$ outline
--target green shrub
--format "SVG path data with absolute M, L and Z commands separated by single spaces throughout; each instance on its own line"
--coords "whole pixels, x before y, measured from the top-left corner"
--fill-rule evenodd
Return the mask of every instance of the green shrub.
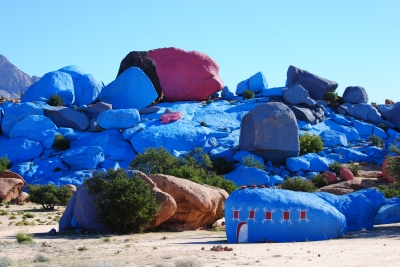
M 206 127 L 208 126 L 206 122 L 202 121 L 200 123 L 201 126 Z
M 382 123 L 380 123 L 378 127 L 385 131 L 385 132 L 390 128 L 388 126 Z
M 68 150 L 70 147 L 70 143 L 69 139 L 68 139 L 62 135 L 61 134 L 57 134 L 55 137 L 52 147 L 53 147 L 60 150 Z
M 328 185 L 327 174 L 324 173 L 320 173 L 322 174 L 314 175 L 311 180 L 317 188 L 320 188 Z
M 51 106 L 62 106 L 63 104 L 62 98 L 56 94 L 54 94 L 50 96 L 48 103 Z
M 33 241 L 33 234 L 29 234 L 21 232 L 18 232 L 16 236 L 16 239 L 18 243 L 25 243 L 23 244 L 32 243 Z
M 0 216 L 5 215 L 9 215 L 9 212 L 6 210 L 0 210 Z
M 400 195 L 400 187 L 398 186 L 397 188 L 385 186 L 384 185 L 380 185 L 378 188 L 378 190 L 382 192 L 385 196 L 387 198 L 391 198 L 396 197 Z
M 12 264 L 12 260 L 10 258 L 6 257 L 1 257 L 0 260 L 0 267 L 6 267 L 11 265 Z
M 355 162 L 349 162 L 351 163 L 347 165 L 347 168 L 352 172 L 355 177 L 358 177 L 359 175 L 359 171 L 361 170 L 361 166 L 358 164 L 353 163 Z
M 264 170 L 264 165 L 259 161 L 254 158 L 254 155 L 249 155 L 244 158 L 243 164 L 248 167 L 253 167 L 257 168 L 261 170 Z
M 201 267 L 203 266 L 201 262 L 194 258 L 185 258 L 183 259 L 179 259 L 174 262 L 175 267 Z
M 67 187 L 64 186 L 60 187 L 50 184 L 45 185 L 27 185 L 27 189 L 29 192 L 29 200 L 32 202 L 37 203 L 42 205 L 43 209 L 54 210 L 54 207 L 56 204 L 67 205 L 70 198 L 71 198 L 72 194 L 71 190 Z
M 340 173 L 340 169 L 342 165 L 339 162 L 335 161 L 334 163 L 330 164 L 329 165 L 329 170 L 334 173 L 338 176 Z
M 36 255 L 33 262 L 46 262 L 51 260 L 47 257 L 41 254 L 37 254 L 39 255 Z
M 329 91 L 327 92 L 326 93 L 324 99 L 329 102 L 333 103 L 336 102 L 339 98 L 339 97 L 336 91 Z
M 228 174 L 229 173 L 235 169 L 234 164 L 234 162 L 229 160 L 222 156 L 223 157 L 214 157 L 212 160 L 212 166 L 213 164 L 212 170 L 218 175 Z
M 149 174 L 168 174 L 169 170 L 181 166 L 179 159 L 170 154 L 165 148 L 161 147 L 156 149 L 152 148 L 145 149 L 144 153 L 142 154 L 139 153 L 133 160 L 130 164 L 130 167 L 136 170 L 143 172 L 148 175 Z
M 248 89 L 244 91 L 243 94 L 243 98 L 244 100 L 253 99 L 254 97 L 254 92 L 252 90 Z
M 299 177 L 293 178 L 287 177 L 283 183 L 281 184 L 281 188 L 283 189 L 295 191 L 308 192 L 312 192 L 316 191 L 317 188 L 316 187 L 311 181 L 304 180 Z
M 98 208 L 97 219 L 113 231 L 123 234 L 138 232 L 143 232 L 158 213 L 161 207 L 157 203 L 151 191 L 151 186 L 145 182 L 140 177 L 130 178 L 122 169 L 114 170 L 110 168 L 108 172 L 95 172 L 92 178 L 85 180 L 84 184 L 87 189 L 89 194 L 95 197 L 93 201 Z
M 318 152 L 323 150 L 324 146 L 321 137 L 317 135 L 312 135 L 308 133 L 305 133 L 299 137 L 300 149 L 300 155 L 303 155 L 309 153 L 318 153 Z
M 372 133 L 369 137 L 369 139 L 372 145 L 373 145 L 377 147 L 382 147 L 382 143 L 381 138 L 375 135 L 372 135 Z
M 0 172 L 5 170 L 9 170 L 7 169 L 11 168 L 10 161 L 7 156 L 3 157 L 0 157 Z

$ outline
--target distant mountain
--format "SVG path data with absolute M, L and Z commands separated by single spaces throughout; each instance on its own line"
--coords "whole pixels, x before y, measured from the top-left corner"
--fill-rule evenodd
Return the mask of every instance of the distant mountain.
M 20 98 L 21 93 L 25 92 L 28 87 L 39 80 L 41 77 L 35 76 L 31 77 L 27 74 L 20 70 L 10 62 L 7 58 L 0 54 L 0 97 L 3 96 L 7 98 Z

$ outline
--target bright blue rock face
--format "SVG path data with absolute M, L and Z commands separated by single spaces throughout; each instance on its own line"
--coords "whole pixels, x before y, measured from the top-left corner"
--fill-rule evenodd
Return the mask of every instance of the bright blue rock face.
M 331 113 L 331 116 L 332 120 L 333 120 L 338 123 L 342 125 L 348 126 L 352 126 L 352 121 L 349 120 L 344 117 L 343 115 L 339 114 Z
M 1 127 L 4 135 L 8 136 L 13 126 L 17 123 L 22 120 L 26 117 L 30 115 L 43 115 L 43 111 L 41 107 L 32 103 L 27 103 L 15 104 L 7 102 L 5 103 L 4 103 L 2 107 L 4 111 L 4 116 L 1 122 L 2 123 L 2 127 Z
M 79 80 L 81 77 L 81 76 L 85 74 L 85 71 L 79 67 L 74 65 L 69 65 L 71 66 L 67 66 L 60 69 L 58 71 L 66 73 L 70 75 L 71 75 L 72 79 L 75 81 Z
M 334 161 L 328 158 L 322 157 L 314 153 L 309 153 L 302 156 L 290 158 L 289 157 L 286 161 L 287 168 L 291 171 L 294 172 L 301 170 L 305 171 L 320 172 L 328 171 L 329 169 L 329 164 L 335 163 L 334 162 Z
M 64 163 L 76 170 L 92 169 L 96 169 L 98 164 L 104 161 L 104 156 L 102 148 L 98 146 L 84 146 L 72 148 L 64 152 L 61 157 Z
M 312 130 L 316 132 L 315 133 L 319 135 L 322 131 L 330 130 L 334 130 L 345 134 L 348 142 L 357 141 L 355 140 L 360 140 L 360 136 L 356 129 L 352 127 L 342 125 L 330 119 L 328 119 L 316 125 L 312 125 Z
M 30 102 L 42 100 L 43 98 L 49 100 L 51 95 L 56 94 L 61 97 L 64 105 L 68 105 L 73 103 L 75 99 L 74 90 L 74 86 L 72 76 L 64 72 L 57 71 L 47 73 L 37 82 L 28 88 L 22 97 L 21 102 Z
M 51 148 L 54 141 L 55 136 L 57 127 L 55 125 L 51 120 L 46 117 L 42 115 L 30 115 L 14 125 L 9 134 L 9 138 L 25 138 L 29 140 L 38 142 L 42 145 L 45 150 Z
M 100 146 L 103 151 L 105 159 L 113 160 L 119 162 L 121 167 L 127 167 L 132 159 L 135 157 L 135 153 L 132 147 L 129 142 L 123 140 L 122 133 L 118 130 L 112 129 L 114 130 L 106 130 L 102 132 L 94 133 L 89 133 L 85 136 L 73 141 L 71 141 L 70 146 L 72 148 L 83 146 Z
M 285 91 L 287 90 L 287 87 L 277 87 L 273 88 L 268 88 L 262 91 L 262 95 L 263 97 L 276 96 L 283 96 Z
M 374 160 L 373 158 L 369 157 L 365 154 L 360 151 L 351 148 L 337 147 L 332 149 L 334 150 L 333 151 L 338 154 L 341 154 L 342 156 L 342 161 L 343 163 L 347 163 L 351 161 L 356 162 L 373 162 Z
M 367 138 L 367 140 L 372 133 L 373 135 L 374 128 L 375 126 L 369 123 L 364 122 L 356 120 L 352 118 L 353 127 L 357 130 L 361 138 Z
M 128 109 L 132 108 L 139 109 L 149 106 L 158 96 L 156 91 L 152 83 L 146 74 L 140 69 L 136 67 L 131 67 L 125 71 L 103 89 L 97 97 L 98 100 L 112 104 L 114 109 Z
M 334 147 L 338 145 L 341 146 L 347 146 L 347 140 L 346 135 L 337 131 L 331 130 L 327 131 L 323 131 L 320 135 L 325 147 Z
M 40 156 L 43 150 L 43 148 L 41 144 L 37 142 L 31 141 L 24 138 L 17 138 L 13 139 L 5 139 L 0 141 L 0 157 L 7 157 L 12 165 L 17 163 L 22 162 L 33 159 Z
M 399 223 L 400 221 L 400 200 L 399 196 L 394 198 L 388 199 L 386 200 L 386 204 L 381 207 L 378 212 L 374 219 L 373 224 L 375 225 L 386 224 Z
M 93 75 L 89 74 L 84 74 L 75 82 L 74 80 L 74 88 L 75 100 L 73 104 L 78 106 L 78 107 L 82 105 L 87 105 L 93 102 L 104 87 L 104 85 L 98 78 Z
M 263 185 L 272 187 L 276 184 L 272 181 L 268 175 L 268 173 L 257 168 L 251 167 L 247 167 L 243 165 L 228 174 L 224 176 L 226 180 L 230 180 L 234 182 L 237 186 L 241 186 L 245 185 L 247 186 L 258 185 L 256 186 Z
M 252 76 L 248 79 L 241 82 L 237 85 L 236 94 L 237 95 L 243 95 L 244 91 L 249 89 L 256 93 L 260 92 L 268 88 L 268 85 L 264 75 L 262 72 L 258 72 Z
M 106 129 L 125 129 L 131 127 L 140 122 L 140 117 L 139 113 L 137 109 L 118 109 L 116 110 L 110 110 L 100 113 L 97 119 L 98 124 L 103 128 Z
M 229 243 L 244 242 L 252 243 L 273 241 L 278 242 L 310 241 L 323 240 L 340 237 L 346 233 L 346 220 L 344 215 L 331 205 L 311 193 L 297 192 L 287 190 L 260 188 L 249 188 L 245 189 L 239 189 L 231 193 L 225 203 L 225 215 L 227 240 Z
M 364 228 L 367 230 L 373 230 L 373 221 L 380 208 L 384 205 L 386 200 L 384 196 L 381 192 L 376 189 L 368 188 L 348 194 L 339 196 L 323 192 L 318 192 L 314 194 L 329 203 L 342 213 L 343 213 L 346 218 L 347 227 L 349 231 L 356 231 L 361 230 Z

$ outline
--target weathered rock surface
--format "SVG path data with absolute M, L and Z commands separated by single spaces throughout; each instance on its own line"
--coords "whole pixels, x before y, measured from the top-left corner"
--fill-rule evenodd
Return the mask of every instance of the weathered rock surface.
M 343 99 L 345 102 L 349 102 L 353 104 L 366 103 L 368 103 L 369 97 L 368 99 L 368 95 L 366 91 L 363 87 L 359 86 L 350 86 L 346 88 L 343 94 Z
M 23 178 L 18 174 L 10 171 L 3 171 L 1 172 L 0 173 L 0 202 L 8 202 L 18 197 L 20 194 L 25 184 L 25 182 Z
M 243 95 L 244 91 L 246 90 L 250 90 L 254 92 L 254 93 L 258 93 L 268 88 L 268 85 L 265 77 L 263 73 L 264 72 L 258 72 L 252 76 L 248 79 L 241 82 L 237 85 L 236 94 L 237 95 Z
M 132 127 L 140 121 L 140 117 L 139 113 L 137 109 L 117 109 L 115 110 L 111 110 L 105 111 L 100 114 L 99 115 L 97 119 L 98 125 L 99 125 L 104 129 L 124 129 Z
M 296 84 L 300 84 L 302 87 L 308 91 L 311 98 L 315 100 L 321 100 L 325 95 L 328 91 L 334 91 L 338 86 L 336 82 L 325 79 L 318 76 L 307 71 L 298 68 L 293 66 L 289 66 L 287 73 L 287 77 L 288 87 L 290 87 Z
M 148 177 L 155 182 L 158 188 L 172 196 L 175 200 L 177 204 L 177 209 L 174 215 L 160 226 L 161 229 L 176 230 L 193 230 L 211 227 L 214 222 L 224 216 L 223 209 L 224 211 L 223 205 L 228 195 L 226 191 L 215 187 L 204 185 L 200 185 L 191 181 L 167 175 L 157 174 L 153 174 Z
M 290 157 L 296 157 L 299 153 L 299 145 L 297 121 L 293 112 L 284 104 L 277 102 L 273 102 L 260 105 L 256 107 L 243 117 L 241 125 L 239 144 L 240 150 L 248 151 L 263 158 L 266 161 L 270 161 L 276 164 L 285 163 L 286 159 Z
M 353 180 L 345 181 L 334 184 L 329 185 L 318 189 L 317 191 L 331 193 L 337 195 L 342 195 L 354 192 L 360 190 L 373 187 L 378 187 L 383 183 L 378 180 L 374 178 L 367 178 L 355 177 L 355 179 Z
M 185 51 L 181 49 L 171 47 L 167 48 L 156 49 L 149 52 L 148 57 L 155 61 L 156 69 L 164 95 L 165 99 L 169 101 L 202 100 L 207 98 L 216 92 L 220 91 L 224 86 L 222 81 L 218 74 L 219 68 L 218 64 L 208 56 L 206 54 L 196 51 Z
M 162 99 L 163 95 L 162 90 L 159 79 L 157 74 L 156 67 L 151 59 L 148 58 L 148 51 L 132 51 L 126 55 L 124 59 L 121 61 L 117 77 L 123 73 L 126 70 L 131 67 L 137 67 L 141 69 L 148 77 L 151 81 L 158 95 L 158 99 Z
M 64 107 L 49 107 L 44 108 L 44 115 L 53 121 L 54 124 L 58 127 L 63 127 L 72 128 L 77 130 L 82 131 L 86 130 L 89 126 L 89 117 L 83 113 L 70 108 Z
M 43 111 L 41 107 L 33 103 L 20 103 L 16 104 L 12 103 L 5 103 L 1 106 L 4 111 L 4 116 L 1 122 L 1 126 L 3 134 L 7 136 L 8 136 L 11 130 L 14 125 L 22 120 L 26 117 L 30 115 L 44 115 Z

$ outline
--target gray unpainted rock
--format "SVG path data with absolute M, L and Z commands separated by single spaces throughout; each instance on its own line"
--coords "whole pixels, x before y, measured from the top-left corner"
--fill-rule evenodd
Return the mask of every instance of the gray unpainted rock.
M 305 106 L 293 105 L 288 105 L 288 106 L 294 113 L 297 119 L 304 121 L 313 125 L 314 125 L 325 120 L 324 109 L 322 106 L 316 105 L 312 107 L 308 108 L 304 107 Z
M 89 120 L 88 116 L 81 112 L 65 107 L 47 107 L 43 109 L 45 117 L 50 118 L 57 127 L 61 127 L 72 128 L 77 130 L 82 131 L 86 130 L 89 126 Z
M 296 105 L 302 103 L 304 103 L 309 96 L 309 95 L 308 91 L 304 89 L 301 85 L 297 84 L 296 84 L 293 86 L 288 88 L 285 92 L 283 96 L 285 100 L 291 104 Z
M 325 79 L 318 76 L 307 71 L 298 68 L 293 66 L 289 66 L 287 73 L 287 78 L 288 88 L 296 84 L 300 84 L 302 87 L 308 91 L 311 98 L 315 100 L 321 100 L 325 95 L 328 91 L 334 91 L 338 86 L 336 82 Z
M 350 86 L 346 88 L 343 94 L 343 99 L 345 102 L 349 102 L 353 104 L 366 103 L 368 103 L 369 97 L 368 99 L 368 95 L 364 88 L 360 86 Z
M 265 162 L 270 161 L 275 164 L 285 164 L 286 158 L 299 156 L 299 149 L 298 128 L 296 118 L 294 114 L 287 106 L 282 103 L 276 102 L 270 102 L 256 107 L 242 118 L 239 142 L 239 149 L 243 151 L 248 151 L 263 158 Z

